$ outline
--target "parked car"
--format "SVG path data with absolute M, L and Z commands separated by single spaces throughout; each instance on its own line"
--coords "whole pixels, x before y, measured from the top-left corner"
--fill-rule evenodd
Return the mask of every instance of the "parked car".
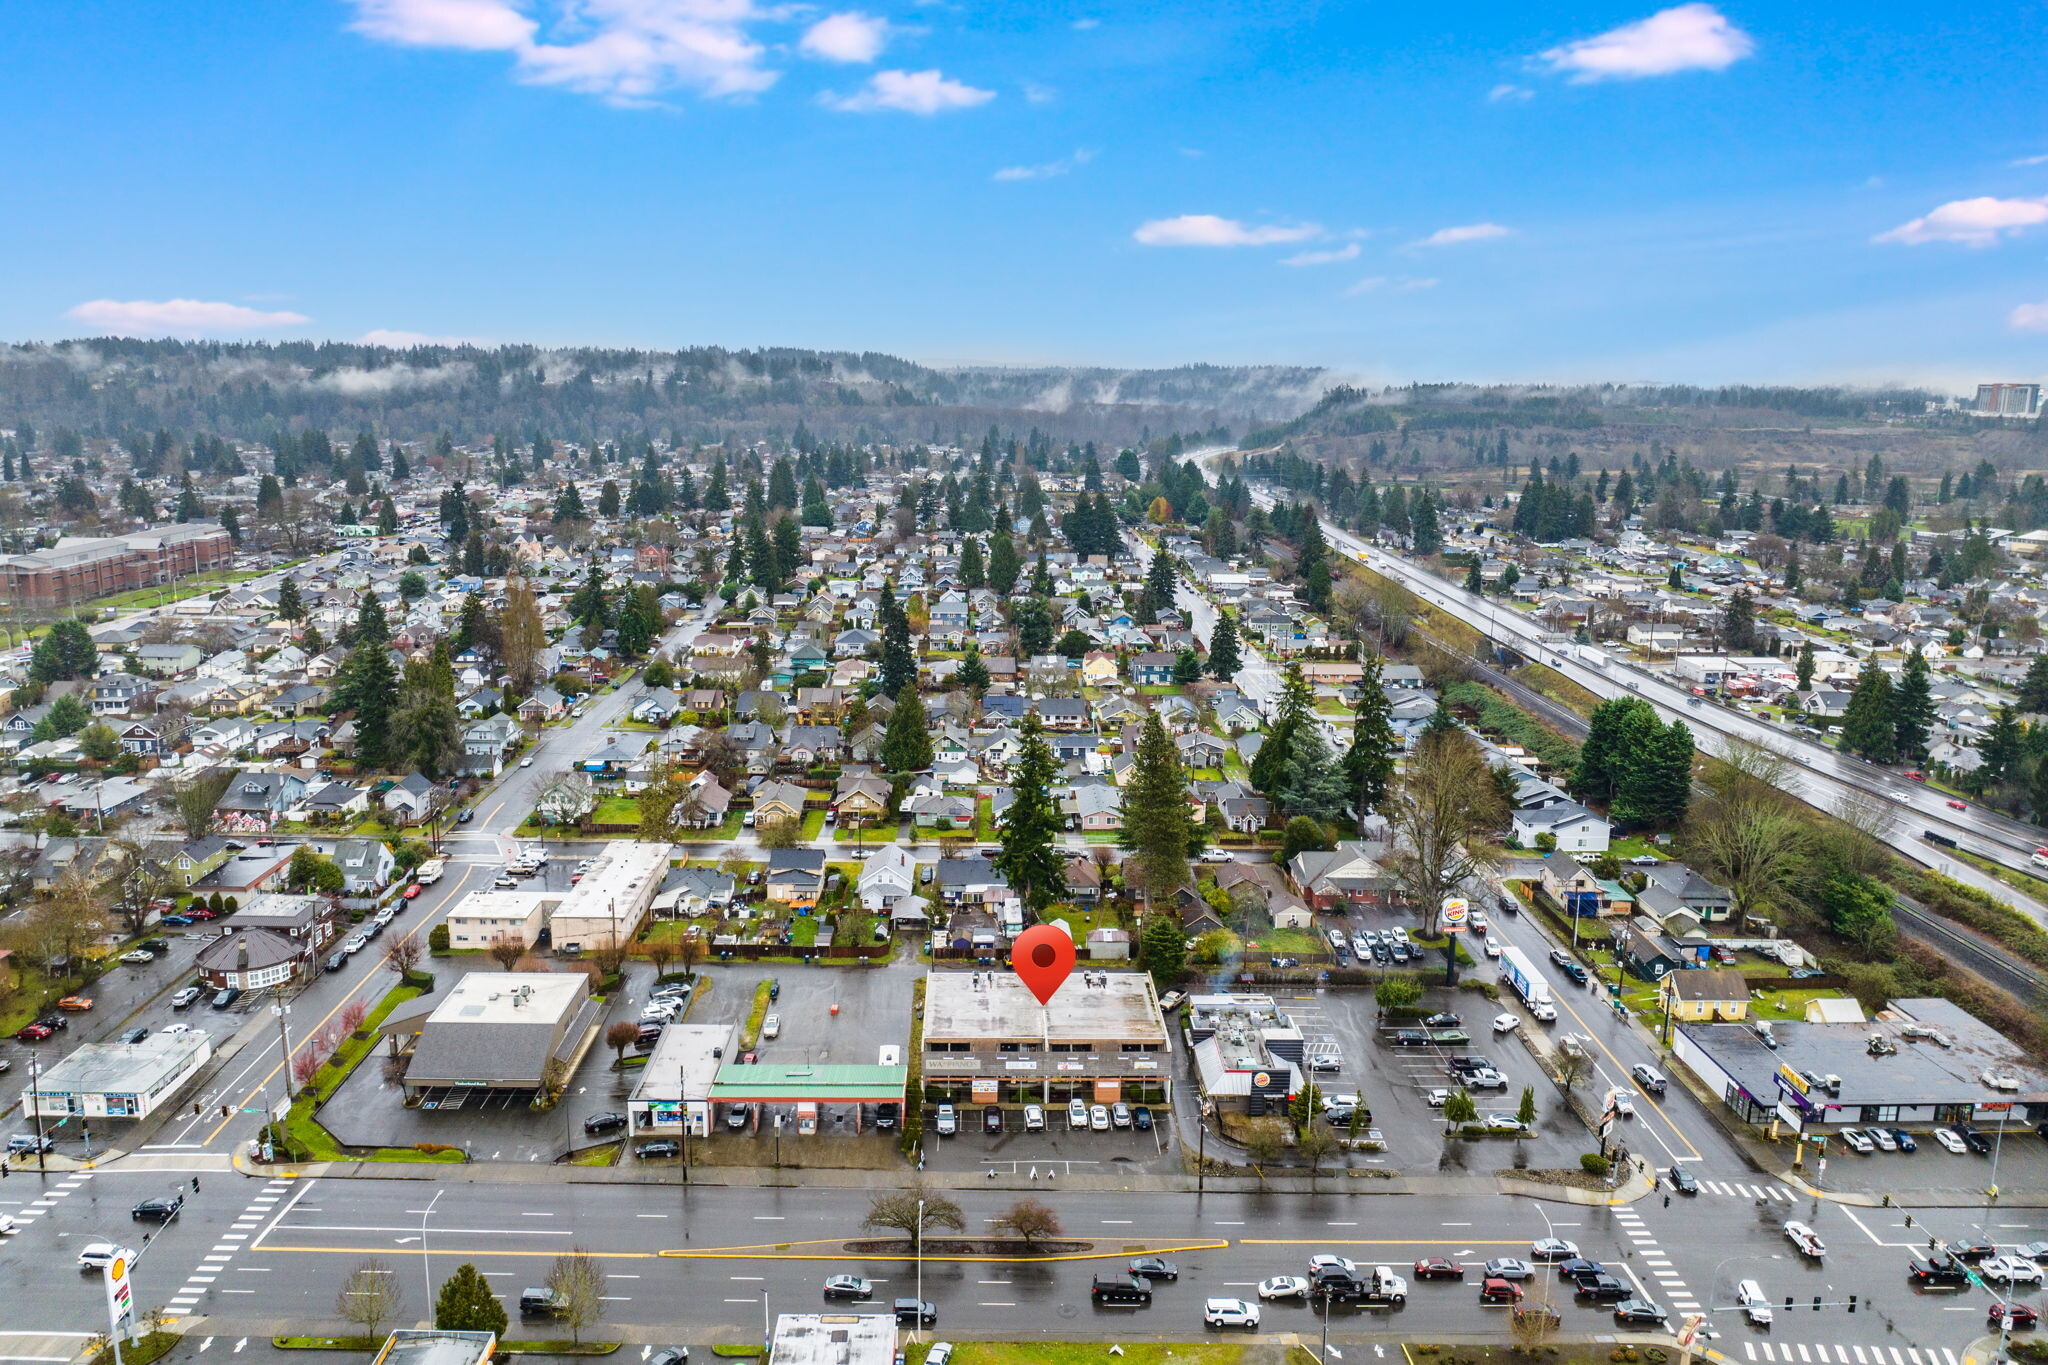
M 1086 1129 L 1089 1125 L 1089 1117 L 1088 1106 L 1079 1100 L 1070 1100 L 1067 1110 L 1069 1130 Z
M 145 1026 L 136 1026 L 123 1031 L 118 1037 L 117 1041 L 122 1044 L 131 1045 L 138 1044 L 146 1040 L 150 1032 L 149 1028 Z
M 1643 1325 L 1661 1327 L 1666 1324 L 1668 1317 L 1667 1311 L 1649 1300 L 1629 1298 L 1615 1305 L 1613 1311 L 1616 1322 L 1622 1325 Z
M 618 1112 L 608 1111 L 587 1116 L 583 1123 L 583 1131 L 588 1135 L 592 1135 L 621 1130 L 627 1126 L 628 1122 L 627 1116 Z
M 1027 1104 L 1024 1108 L 1024 1126 L 1026 1132 L 1042 1132 L 1045 1127 L 1044 1113 L 1042 1107 L 1036 1104 Z
M 57 1009 L 68 1012 L 86 1012 L 94 1009 L 95 1003 L 91 997 L 77 995 L 62 997 L 56 1004 Z
M 635 1150 L 636 1160 L 672 1159 L 680 1157 L 680 1144 L 676 1139 L 658 1138 L 639 1145 Z
M 122 964 L 133 965 L 148 965 L 153 964 L 156 955 L 148 950 L 136 949 L 120 955 L 119 960 Z
M 181 1010 L 188 1008 L 198 1000 L 203 993 L 201 987 L 194 985 L 189 985 L 176 991 L 171 998 L 171 1004 L 174 1009 Z
M 958 1118 L 954 1106 L 947 1104 L 939 1106 L 935 1114 L 934 1124 L 935 1130 L 940 1136 L 952 1136 L 958 1132 Z
M 1933 1130 L 1932 1135 L 1939 1144 L 1952 1154 L 1963 1154 L 1966 1150 L 1966 1146 L 1961 1137 L 1947 1127 L 1939 1127 Z
M 1631 1075 L 1645 1092 L 1655 1096 L 1662 1096 L 1666 1093 L 1668 1086 L 1667 1078 L 1655 1067 L 1647 1063 L 1638 1063 L 1631 1068 Z
M 1154 1118 L 1152 1110 L 1147 1106 L 1143 1105 L 1133 1106 L 1131 1111 L 1133 1126 L 1139 1131 L 1150 1131 L 1154 1125 Z
M 1110 1113 L 1107 1106 L 1100 1104 L 1090 1106 L 1089 1115 L 1089 1125 L 1092 1130 L 1098 1132 L 1109 1131 L 1111 1127 Z
M 103 1241 L 90 1243 L 80 1250 L 75 1263 L 81 1269 L 102 1270 L 109 1266 L 120 1253 L 120 1248 L 113 1243 Z
M 19 1030 L 13 1035 L 16 1040 L 24 1042 L 38 1042 L 46 1040 L 54 1034 L 55 1030 L 39 1022 L 32 1022 Z
M 1003 1131 L 1003 1112 L 1000 1106 L 990 1105 L 985 1108 L 983 1112 L 984 1132 L 990 1135 L 1000 1135 Z
M 2029 1304 L 2015 1302 L 2003 1303 L 1995 1302 L 1990 1305 L 1987 1320 L 1994 1327 L 2000 1325 L 2001 1319 L 2009 1319 L 2006 1325 L 2013 1329 L 2029 1329 L 2037 1327 L 2039 1322 L 2039 1312 Z
M 894 1300 L 894 1315 L 899 1325 L 932 1326 L 936 1324 L 938 1314 L 935 1305 L 929 1301 L 906 1297 Z
M 1414 1264 L 1413 1273 L 1416 1279 L 1453 1279 L 1462 1280 L 1465 1275 L 1465 1269 L 1463 1265 L 1443 1257 L 1428 1257 L 1417 1260 Z
M 2015 1255 L 2001 1255 L 1986 1259 L 1979 1266 L 1979 1274 L 1987 1280 L 2008 1284 L 2021 1283 L 2040 1285 L 2043 1281 L 2043 1269 L 2032 1260 Z
M 1111 1118 L 1112 1126 L 1117 1129 L 1126 1129 L 1132 1125 L 1131 1112 L 1128 1106 L 1120 1101 L 1111 1106 Z
M 1543 1238 L 1532 1242 L 1530 1256 L 1531 1260 L 1539 1262 L 1555 1262 L 1568 1260 L 1579 1256 L 1579 1249 L 1576 1244 L 1568 1240 L 1556 1238 Z
M 1512 1013 L 1503 1012 L 1494 1018 L 1492 1027 L 1495 1034 L 1504 1034 L 1512 1032 L 1520 1026 L 1520 1017 Z

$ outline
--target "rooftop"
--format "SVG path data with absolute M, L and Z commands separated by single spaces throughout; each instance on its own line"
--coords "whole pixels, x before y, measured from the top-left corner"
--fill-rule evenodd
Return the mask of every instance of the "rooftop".
M 709 1098 L 720 1103 L 755 1101 L 766 1103 L 826 1102 L 835 1103 L 903 1101 L 908 1081 L 908 1067 L 875 1065 L 751 1064 L 728 1062 L 719 1067 Z
M 566 919 L 636 920 L 651 901 L 668 871 L 672 846 L 662 842 L 618 841 L 609 844 L 593 861 L 581 880 L 565 895 L 553 915 Z
M 1812 1076 L 1840 1076 L 1841 1095 L 1814 1093 L 1814 1101 L 1829 1110 L 1853 1110 L 1864 1105 L 1968 1104 L 1974 1106 L 2048 1103 L 2048 1072 L 2022 1048 L 1944 999 L 1895 1000 L 1877 1021 L 1837 1023 L 1773 1022 L 1771 1028 L 1779 1046 L 1773 1051 L 1748 1024 L 1680 1025 L 1688 1037 L 1756 1099 L 1768 1102 L 1778 1098 L 1781 1067 Z M 1869 1039 L 1880 1034 L 1896 1044 L 1897 1051 L 1883 1056 L 1869 1055 Z M 1995 1090 L 1981 1078 L 1988 1072 L 2017 1081 L 2017 1090 Z M 1840 1113 L 1825 1113 L 1822 1122 L 1844 1121 Z
M 500 918 L 522 920 L 529 916 L 537 905 L 546 913 L 552 914 L 564 899 L 564 893 L 553 891 L 503 890 L 483 888 L 468 893 L 449 913 L 449 918 Z
M 526 972 L 472 972 L 462 977 L 429 1016 L 428 1024 L 454 1023 L 503 1024 L 537 1023 L 548 1024 L 573 1011 L 585 994 L 588 979 L 579 973 Z
M 705 1025 L 670 1024 L 663 1031 L 634 1088 L 632 1098 L 643 1101 L 701 1101 L 709 1099 L 722 1059 L 718 1054 L 735 1055 L 735 1026 L 731 1024 Z
M 897 1326 L 893 1316 L 881 1313 L 785 1314 L 778 1316 L 768 1365 L 891 1365 L 896 1355 Z
M 1051 1005 L 1042 1007 L 1017 977 L 1007 971 L 983 972 L 935 971 L 927 975 L 925 1038 L 927 1049 L 936 1041 L 968 1042 L 1028 1039 L 1048 1042 L 1108 1040 L 1165 1045 L 1167 1034 L 1150 976 L 1144 973 L 1086 971 L 1077 967 L 1060 988 Z
M 496 1334 L 486 1331 L 459 1331 L 401 1329 L 392 1332 L 372 1365 L 483 1365 L 490 1359 L 496 1343 Z
M 191 1063 L 193 1056 L 211 1050 L 211 1040 L 205 1033 L 196 1031 L 182 1034 L 154 1033 L 137 1044 L 84 1043 L 60 1060 L 42 1070 L 37 1088 L 47 1105 L 50 1096 L 60 1094 L 147 1094 Z

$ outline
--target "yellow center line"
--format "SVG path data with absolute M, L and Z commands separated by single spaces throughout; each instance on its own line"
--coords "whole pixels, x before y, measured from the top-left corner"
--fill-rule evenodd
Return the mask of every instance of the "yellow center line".
M 1703 1160 L 1702 1155 L 1664 1111 L 1660 1104 L 1629 1079 L 1629 1068 L 1619 1060 L 1571 1005 L 1560 996 L 1558 1000 L 1584 1031 L 1584 1035 L 1613 1064 L 1620 1079 L 1617 1083 L 1635 1091 L 1691 1155 L 1693 1160 Z
M 1134 1255 L 1190 1252 L 1231 1248 L 1229 1241 L 1178 1242 L 1155 1245 L 1145 1238 L 1131 1238 L 1130 1243 L 1143 1243 L 1143 1249 L 1134 1251 L 1124 1246 L 1116 1250 L 1034 1255 L 984 1255 L 927 1253 L 920 1258 L 909 1252 L 851 1252 L 843 1250 L 827 1253 L 734 1252 L 713 1250 L 675 1249 L 657 1253 L 663 1258 L 716 1260 L 727 1259 L 782 1261 L 813 1261 L 882 1260 L 908 1262 L 920 1259 L 927 1263 L 969 1263 L 1026 1264 L 1100 1260 L 1122 1260 Z
M 316 1036 L 320 1030 L 354 998 L 384 966 L 381 960 L 357 982 L 326 1015 L 301 1036 L 301 1042 Z M 271 1068 L 251 1089 L 239 1104 L 234 1107 L 237 1112 L 255 1100 L 286 1065 L 289 1059 L 281 1057 L 280 1062 Z M 443 899 L 444 906 L 478 868 L 472 866 L 464 869 Z M 223 1119 L 209 1132 L 202 1145 L 210 1146 L 235 1117 L 232 1111 L 229 1116 Z

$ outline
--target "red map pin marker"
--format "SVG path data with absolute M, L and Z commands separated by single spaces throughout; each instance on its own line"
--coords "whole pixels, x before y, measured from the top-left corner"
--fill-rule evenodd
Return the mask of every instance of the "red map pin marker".
M 1076 960 L 1075 944 L 1069 935 L 1056 926 L 1042 923 L 1031 927 L 1012 942 L 1013 970 L 1041 1004 L 1047 1005 L 1071 972 Z

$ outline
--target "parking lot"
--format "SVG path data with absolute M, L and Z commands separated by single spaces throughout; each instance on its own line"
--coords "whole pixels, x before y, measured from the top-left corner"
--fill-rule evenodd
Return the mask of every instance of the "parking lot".
M 2048 1147 L 2030 1124 L 2016 1121 L 2001 1136 L 1995 1124 L 1974 1125 L 1994 1146 L 1996 1165 L 1991 1154 L 1951 1153 L 1934 1140 L 1921 1124 L 1912 1127 L 1916 1150 L 1858 1154 L 1837 1138 L 1827 1142 L 1825 1174 L 1810 1153 L 1805 1163 L 1806 1178 L 1822 1188 L 1876 1194 L 1905 1189 L 1938 1194 L 1949 1193 L 1981 1199 L 1986 1188 L 1994 1183 L 2007 1190 L 2033 1192 L 2048 1188 Z

